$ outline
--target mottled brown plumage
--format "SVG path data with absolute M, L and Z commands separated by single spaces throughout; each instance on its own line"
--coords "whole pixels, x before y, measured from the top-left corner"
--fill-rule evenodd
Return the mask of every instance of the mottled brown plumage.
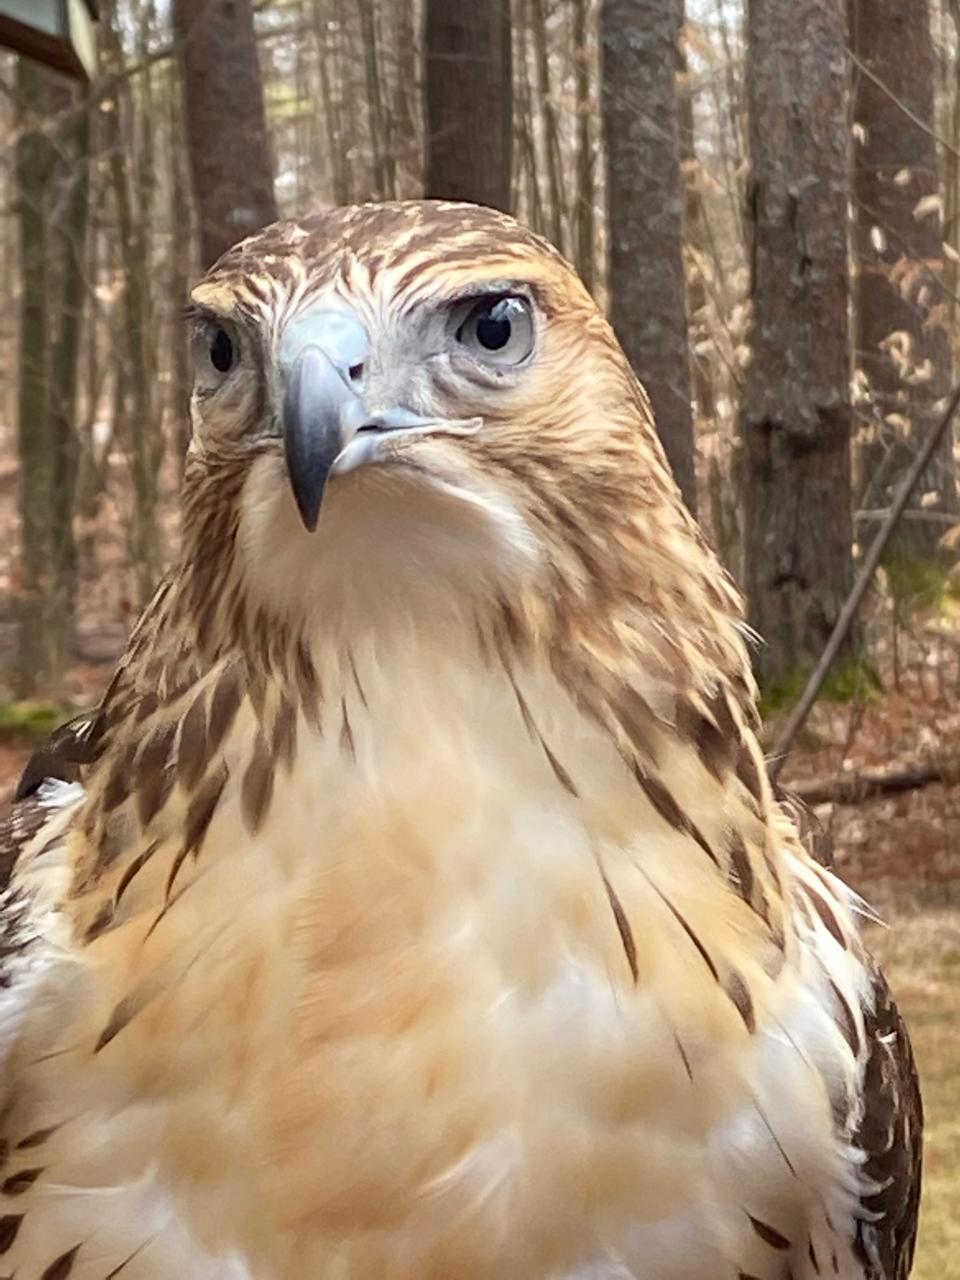
M 897 1279 L 909 1270 L 919 1179 L 920 1106 L 905 1032 L 858 935 L 856 898 L 812 858 L 766 780 L 738 596 L 676 495 L 639 384 L 586 291 L 553 248 L 503 215 L 463 205 L 412 203 L 337 210 L 271 228 L 227 254 L 195 290 L 194 434 L 184 476 L 182 557 L 139 623 L 100 710 L 62 738 L 31 777 L 5 837 L 12 867 L 1 919 L 12 940 L 0 1012 L 7 1152 L 0 1208 L 0 1258 L 20 1279 L 285 1280 L 726 1280 Z

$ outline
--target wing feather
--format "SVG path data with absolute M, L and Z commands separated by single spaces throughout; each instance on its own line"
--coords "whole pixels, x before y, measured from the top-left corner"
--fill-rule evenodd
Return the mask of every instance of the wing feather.
M 918 1222 L 921 1185 L 923 1114 L 918 1075 L 906 1027 L 880 969 L 872 967 L 871 1005 L 863 1010 L 867 1053 L 863 1076 L 863 1115 L 853 1140 L 867 1157 L 862 1173 L 872 1186 L 861 1200 L 864 1214 L 858 1223 L 857 1238 L 866 1276 L 873 1280 L 905 1280 L 912 1266 Z

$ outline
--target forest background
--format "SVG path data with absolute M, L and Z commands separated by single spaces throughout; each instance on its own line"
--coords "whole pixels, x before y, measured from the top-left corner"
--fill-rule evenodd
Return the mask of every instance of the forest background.
M 89 84 L 0 51 L 0 552 L 0 801 L 9 797 L 28 751 L 60 720 L 97 700 L 137 613 L 177 548 L 177 489 L 188 432 L 189 358 L 183 306 L 190 284 L 228 245 L 265 222 L 337 203 L 427 195 L 473 199 L 515 212 L 570 257 L 609 316 L 654 405 L 660 434 L 684 495 L 745 592 L 750 622 L 765 641 L 755 653 L 771 750 L 828 641 L 862 564 L 922 446 L 943 426 L 960 362 L 960 0 L 476 0 L 83 0 L 97 19 L 98 67 Z M 922 1280 L 960 1278 L 960 627 L 960 524 L 954 424 L 948 421 L 882 557 L 863 608 L 784 764 L 782 780 L 814 806 L 841 871 L 895 928 L 873 931 L 916 1038 L 929 1115 L 926 1199 L 917 1272 Z

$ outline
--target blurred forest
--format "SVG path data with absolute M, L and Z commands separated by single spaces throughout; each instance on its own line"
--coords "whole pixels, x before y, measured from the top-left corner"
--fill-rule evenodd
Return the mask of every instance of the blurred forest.
M 835 840 L 841 870 L 882 907 L 908 921 L 884 949 L 915 1027 L 933 1121 L 920 1277 L 960 1277 L 960 1227 L 952 1210 L 960 1155 L 960 1014 L 950 993 L 960 968 L 960 626 L 960 525 L 953 423 L 939 434 L 960 362 L 960 0 L 686 0 L 557 0 L 86 0 L 97 19 L 98 67 L 90 83 L 0 50 L 0 449 L 0 797 L 9 793 L 29 746 L 72 709 L 95 702 L 140 607 L 177 549 L 177 485 L 188 434 L 189 361 L 181 311 L 190 284 L 227 246 L 269 220 L 338 203 L 429 195 L 473 199 L 508 209 L 556 243 L 607 311 L 655 407 L 660 434 L 684 495 L 746 593 L 771 740 L 826 645 L 864 557 L 925 441 L 933 450 L 783 777 L 811 803 Z

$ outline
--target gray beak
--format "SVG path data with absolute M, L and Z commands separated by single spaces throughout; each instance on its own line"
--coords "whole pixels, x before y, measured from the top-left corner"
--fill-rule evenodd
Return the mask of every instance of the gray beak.
M 335 312 L 318 312 L 298 317 L 288 325 L 280 345 L 279 357 L 284 380 L 283 411 L 283 436 L 286 464 L 292 491 L 305 528 L 311 532 L 316 528 L 326 483 L 335 459 L 365 422 L 365 406 L 357 388 L 363 374 L 369 343 L 364 327 L 351 315 Z
M 282 434 L 289 482 L 304 526 L 310 533 L 316 529 L 329 476 L 342 474 L 383 460 L 386 451 L 381 448 L 387 436 L 442 432 L 448 435 L 471 435 L 481 426 L 480 419 L 453 420 L 423 417 L 399 405 L 372 412 L 362 393 L 370 345 L 368 334 L 356 316 L 348 311 L 309 311 L 288 322 L 279 345 L 278 357 L 283 383 Z
M 286 464 L 292 490 L 304 525 L 311 533 L 316 527 L 325 486 L 334 462 L 359 425 L 363 415 L 363 402 L 327 355 L 317 347 L 309 346 L 297 356 L 287 375 L 283 406 L 283 427 Z

